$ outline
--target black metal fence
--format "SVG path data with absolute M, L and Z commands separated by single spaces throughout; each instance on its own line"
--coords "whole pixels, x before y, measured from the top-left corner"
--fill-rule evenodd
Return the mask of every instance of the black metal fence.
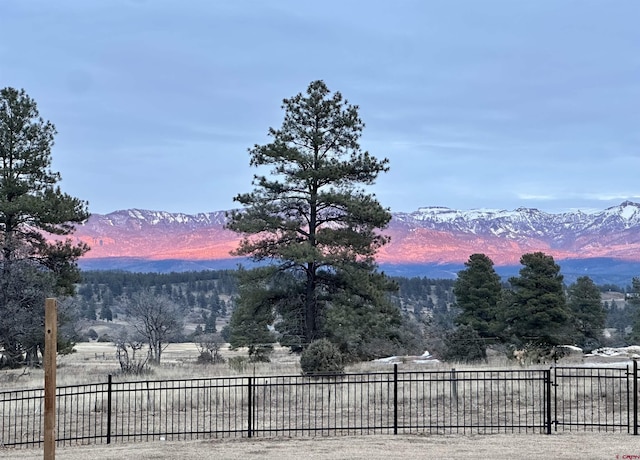
M 106 383 L 57 387 L 57 445 L 88 444 L 151 440 L 180 440 L 219 437 L 328 436 L 362 434 L 435 433 L 552 433 L 556 431 L 611 431 L 638 434 L 638 369 L 635 361 L 632 368 L 594 368 L 562 367 L 532 370 L 491 370 L 399 371 L 396 364 L 392 372 L 347 374 L 312 378 L 301 376 L 242 377 L 159 381 L 114 382 L 110 375 Z M 0 391 L 0 445 L 20 447 L 39 446 L 43 443 L 43 390 Z

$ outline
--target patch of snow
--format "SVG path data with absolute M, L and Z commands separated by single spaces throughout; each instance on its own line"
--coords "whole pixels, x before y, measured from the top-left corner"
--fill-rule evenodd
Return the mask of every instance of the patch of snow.
M 582 348 L 576 346 L 570 345 L 560 345 L 559 348 L 563 348 L 568 350 L 569 351 L 580 353 L 584 353 L 583 352 Z
M 425 351 L 422 355 L 418 356 L 393 356 L 376 359 L 374 362 L 386 364 L 414 363 L 419 364 L 427 364 L 440 363 L 440 361 L 436 359 L 431 355 L 429 351 Z
M 620 215 L 623 219 L 628 220 L 632 219 L 636 214 L 638 210 L 636 206 L 627 205 L 626 203 L 621 207 L 620 211 Z
M 385 363 L 392 363 L 400 361 L 398 360 L 400 359 L 396 356 L 390 356 L 392 357 L 381 358 L 374 360 L 374 362 Z
M 632 345 L 633 346 L 621 347 L 617 348 L 609 347 L 605 347 L 594 350 L 589 356 L 614 357 L 630 357 L 632 358 L 640 356 L 640 346 Z

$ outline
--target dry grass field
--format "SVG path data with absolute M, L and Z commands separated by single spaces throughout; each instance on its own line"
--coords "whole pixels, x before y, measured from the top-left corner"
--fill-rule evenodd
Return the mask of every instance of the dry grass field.
M 354 460 L 395 459 L 409 460 L 416 459 L 443 459 L 548 460 L 552 459 L 573 460 L 611 460 L 640 458 L 640 438 L 627 435 L 601 433 L 597 434 L 516 435 L 456 436 L 443 435 L 439 436 L 379 436 L 330 438 L 250 439 L 180 442 L 158 442 L 58 448 L 56 454 L 58 458 L 68 460 L 90 460 L 203 459 L 266 459 L 293 460 L 350 459 Z M 0 449 L 0 458 L 23 460 L 41 459 L 43 455 L 42 449 L 19 450 Z
M 78 343 L 73 354 L 58 357 L 57 382 L 58 386 L 105 382 L 110 373 L 120 380 L 143 380 L 152 379 L 157 380 L 196 378 L 208 378 L 222 376 L 294 374 L 300 373 L 299 360 L 297 356 L 289 353 L 287 349 L 279 347 L 273 352 L 272 363 L 247 364 L 243 369 L 232 368 L 228 364 L 216 365 L 197 365 L 198 350 L 193 343 L 170 344 L 163 353 L 161 366 L 153 367 L 151 374 L 140 376 L 118 376 L 120 369 L 116 356 L 116 346 L 111 343 L 89 342 L 91 343 Z M 0 389 L 7 390 L 42 388 L 44 380 L 44 373 L 42 369 L 31 369 L 27 370 L 0 370 Z M 230 350 L 227 345 L 220 350 L 226 359 L 236 357 L 247 356 L 246 349 Z
M 193 343 L 170 344 L 163 353 L 161 366 L 153 368 L 153 373 L 139 377 L 133 376 L 118 376 L 119 366 L 116 356 L 116 347 L 111 343 L 89 342 L 91 343 L 78 343 L 75 347 L 76 352 L 70 355 L 58 357 L 57 382 L 58 386 L 105 382 L 110 373 L 120 380 L 175 379 L 244 376 L 289 375 L 300 374 L 299 357 L 291 353 L 285 348 L 277 346 L 271 357 L 272 363 L 247 364 L 243 369 L 234 368 L 228 364 L 216 365 L 197 365 L 198 350 Z M 43 387 L 44 373 L 42 369 L 26 370 L 0 370 L 0 389 L 5 390 L 39 388 Z M 414 364 L 407 362 L 400 365 L 401 370 L 448 370 L 454 367 L 459 370 L 478 369 L 478 365 L 454 365 L 435 361 L 427 364 Z M 578 359 L 566 358 L 560 365 L 598 364 L 617 365 L 623 366 L 630 362 L 628 358 L 606 358 L 601 364 L 599 359 L 582 360 Z M 348 366 L 346 372 L 390 371 L 393 367 L 387 363 L 369 362 Z M 503 356 L 494 355 L 484 367 L 492 369 L 522 369 L 519 365 Z M 245 349 L 230 350 L 228 346 L 222 346 L 221 355 L 226 359 L 248 355 Z M 535 368 L 549 368 L 548 364 Z

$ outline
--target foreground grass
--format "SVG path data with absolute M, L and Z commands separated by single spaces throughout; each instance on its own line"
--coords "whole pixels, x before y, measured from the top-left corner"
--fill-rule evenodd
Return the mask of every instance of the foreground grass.
M 537 460 L 560 459 L 598 460 L 603 459 L 640 459 L 640 436 L 636 437 L 627 434 L 583 433 L 577 434 L 529 435 L 513 435 L 455 436 L 451 435 L 425 436 L 420 435 L 348 437 L 337 438 L 249 439 L 178 442 L 161 442 L 56 448 L 56 457 L 71 460 L 144 459 L 263 459 L 298 460 L 302 458 L 313 460 L 338 459 L 370 460 L 375 459 L 485 459 L 508 460 L 518 459 Z M 9 458 L 18 460 L 42 459 L 42 450 L 24 450 L 0 449 L 0 458 Z

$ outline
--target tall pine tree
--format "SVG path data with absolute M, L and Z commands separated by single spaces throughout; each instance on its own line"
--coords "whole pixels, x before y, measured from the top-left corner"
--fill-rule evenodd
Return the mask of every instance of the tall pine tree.
M 89 249 L 86 245 L 74 243 L 68 236 L 74 231 L 74 224 L 82 222 L 89 217 L 86 202 L 63 193 L 57 185 L 61 178 L 60 174 L 51 170 L 51 151 L 56 133 L 54 125 L 40 117 L 35 101 L 22 90 L 6 88 L 0 90 L 0 348 L 4 348 L 3 359 L 6 366 L 20 366 L 26 359 L 33 363 L 43 342 L 44 300 L 46 296 L 72 294 L 80 277 L 76 260 Z M 52 234 L 60 238 L 52 243 Z
M 263 271 L 265 289 L 277 289 L 275 305 L 281 318 L 278 328 L 291 346 L 305 347 L 314 340 L 328 336 L 327 319 L 329 310 L 335 309 L 338 316 L 347 320 L 369 315 L 386 324 L 384 331 L 374 328 L 380 339 L 394 340 L 401 321 L 399 310 L 390 307 L 388 297 L 380 294 L 396 286 L 378 272 L 373 255 L 389 239 L 378 231 L 385 228 L 392 216 L 364 187 L 373 184 L 379 174 L 388 170 L 388 159 L 379 160 L 360 148 L 359 141 L 364 125 L 358 114 L 358 107 L 348 103 L 339 92 L 331 93 L 323 81 L 313 81 L 305 92 L 283 101 L 284 119 L 281 128 L 268 130 L 273 142 L 250 149 L 250 164 L 261 172 L 253 177 L 253 192 L 236 195 L 235 200 L 244 208 L 228 215 L 228 228 L 245 235 L 235 255 L 249 256 L 255 261 L 270 261 L 273 269 Z M 346 314 L 345 309 L 357 310 L 356 314 Z M 277 286 L 268 278 L 278 276 Z M 287 282 L 287 290 L 282 290 L 282 282 Z M 282 272 L 287 274 L 286 281 L 280 276 Z M 360 339 L 365 331 L 356 332 Z
M 523 266 L 518 277 L 512 277 L 509 281 L 513 289 L 510 305 L 505 305 L 506 309 L 503 313 L 504 325 L 504 331 L 508 339 L 517 345 L 531 344 L 544 349 L 569 342 L 573 335 L 571 321 L 571 312 L 567 304 L 563 287 L 563 277 L 560 273 L 560 267 L 555 262 L 552 256 L 539 252 L 522 255 L 520 262 Z
M 593 281 L 588 276 L 578 277 L 575 283 L 568 287 L 568 304 L 571 310 L 573 326 L 575 330 L 575 343 L 587 351 L 589 351 L 600 346 L 603 330 L 605 326 L 606 312 L 602 304 L 600 291 Z
M 454 287 L 454 294 L 456 298 L 456 305 L 461 311 L 455 322 L 461 325 L 467 325 L 474 329 L 480 337 L 492 337 L 496 334 L 497 321 L 496 323 L 497 306 L 500 299 L 502 290 L 500 277 L 493 268 L 493 261 L 484 254 L 472 254 L 465 264 L 467 268 L 459 272 Z

